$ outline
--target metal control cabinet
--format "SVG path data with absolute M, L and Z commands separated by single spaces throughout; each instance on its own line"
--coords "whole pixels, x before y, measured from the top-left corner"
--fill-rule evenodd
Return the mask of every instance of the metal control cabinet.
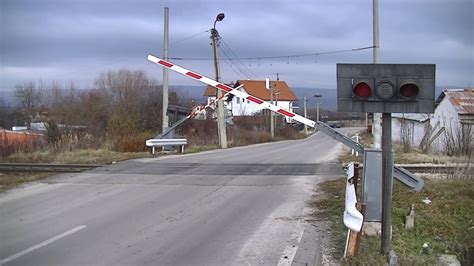
M 379 149 L 367 149 L 366 147 L 364 154 L 364 158 L 363 177 L 361 181 L 362 191 L 362 200 L 366 207 L 364 218 L 365 221 L 375 221 L 380 222 L 382 219 L 382 151 Z

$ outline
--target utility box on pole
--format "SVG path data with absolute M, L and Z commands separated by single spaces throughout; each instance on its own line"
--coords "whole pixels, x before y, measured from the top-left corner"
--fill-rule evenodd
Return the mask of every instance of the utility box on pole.
M 375 222 L 380 222 L 382 219 L 382 175 L 382 149 L 370 149 L 366 148 L 363 154 L 363 159 L 364 163 L 363 170 L 363 177 L 361 180 L 361 195 L 362 201 L 366 206 L 364 217 L 364 221 Z
M 387 113 L 434 113 L 435 83 L 435 64 L 337 64 L 337 95 L 338 111 L 343 112 L 364 112 Z

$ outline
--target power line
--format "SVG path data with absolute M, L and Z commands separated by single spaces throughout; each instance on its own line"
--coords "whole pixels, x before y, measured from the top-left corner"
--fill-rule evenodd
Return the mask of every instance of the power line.
M 224 60 L 225 63 L 231 64 L 236 68 L 237 68 L 240 73 L 242 73 L 244 78 L 251 78 L 252 74 L 247 67 L 240 62 L 234 59 L 235 58 L 225 47 L 221 47 L 220 51 L 225 55 L 228 60 Z
M 221 60 L 223 61 L 231 68 L 234 73 L 241 77 L 245 79 L 249 78 L 245 72 L 241 69 L 231 60 Z M 219 51 L 219 54 L 223 53 L 225 56 L 225 52 L 221 51 Z M 219 57 L 222 58 L 223 56 Z
M 194 38 L 210 31 L 211 30 L 205 30 L 207 31 L 203 31 L 189 36 L 175 41 L 171 43 L 174 44 L 175 44 L 186 41 L 187 40 Z
M 239 63 L 240 65 L 243 69 L 245 69 L 248 74 L 249 78 L 252 78 L 249 76 L 257 76 L 252 70 L 243 63 L 233 51 L 230 47 L 221 36 L 221 43 L 223 44 L 222 47 L 226 50 L 228 50 L 234 61 L 235 59 L 238 65 Z
M 229 52 L 224 49 L 221 46 L 221 50 L 220 48 L 219 53 L 222 53 L 224 56 L 221 57 L 221 59 L 226 59 L 221 61 L 223 61 L 233 69 L 235 68 L 237 70 L 238 74 L 244 78 L 249 78 L 249 73 L 236 62 L 229 53 Z
M 286 59 L 304 57 L 316 56 L 332 54 L 336 54 L 352 52 L 356 52 L 369 49 L 373 49 L 376 47 L 374 46 L 367 46 L 369 47 L 351 48 L 353 49 L 338 50 L 322 52 L 307 53 L 287 55 L 266 56 L 256 57 L 235 57 L 231 59 L 234 60 L 246 60 L 250 60 L 248 61 L 254 60 L 277 59 Z M 209 60 L 213 60 L 212 58 L 180 57 L 170 57 L 170 59 L 175 60 Z M 230 59 L 221 59 L 224 60 L 232 60 Z

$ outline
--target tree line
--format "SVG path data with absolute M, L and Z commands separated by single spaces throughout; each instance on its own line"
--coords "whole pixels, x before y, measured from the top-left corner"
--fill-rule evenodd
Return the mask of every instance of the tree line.
M 66 86 L 53 82 L 49 84 L 42 82 L 29 81 L 15 86 L 15 96 L 19 105 L 9 114 L 16 126 L 28 126 L 34 122 L 45 122 L 49 142 L 57 142 L 66 137 L 73 138 L 82 138 L 87 137 L 87 146 L 111 145 L 113 149 L 123 151 L 133 151 L 135 146 L 144 149 L 143 141 L 147 136 L 151 136 L 161 131 L 162 123 L 162 86 L 158 81 L 149 77 L 142 71 L 134 71 L 126 69 L 102 73 L 95 79 L 94 87 L 89 89 L 78 89 L 73 82 Z M 170 91 L 169 103 L 176 105 L 190 105 L 191 101 L 175 91 Z M 7 113 L 7 108 L 0 108 L 0 112 Z M 85 141 L 81 141 L 83 146 Z M 140 141 L 140 145 L 135 144 Z

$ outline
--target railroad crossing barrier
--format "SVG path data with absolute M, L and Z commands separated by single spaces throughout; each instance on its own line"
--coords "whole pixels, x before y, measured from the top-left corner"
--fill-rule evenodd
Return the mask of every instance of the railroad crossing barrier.
M 334 139 L 344 144 L 358 152 L 364 154 L 366 150 L 362 145 L 327 125 L 319 121 L 314 121 L 270 103 L 264 101 L 243 91 L 238 90 L 229 86 L 184 68 L 175 64 L 152 55 L 148 55 L 148 60 L 163 67 L 167 68 L 200 82 L 211 86 L 240 98 L 245 99 L 258 105 L 263 109 L 267 109 L 308 126 L 313 128 L 317 128 L 322 132 L 330 136 Z M 398 180 L 415 191 L 419 191 L 423 186 L 423 180 L 402 168 L 401 167 L 393 166 L 393 176 Z M 376 163 L 373 161 L 363 161 L 366 168 L 370 164 Z M 374 213 L 373 216 L 378 216 L 380 213 Z M 366 214 L 370 214 L 370 210 L 368 209 Z M 365 175 L 362 179 L 366 179 Z M 383 177 L 379 176 L 380 180 Z M 380 190 L 382 187 L 376 189 Z

